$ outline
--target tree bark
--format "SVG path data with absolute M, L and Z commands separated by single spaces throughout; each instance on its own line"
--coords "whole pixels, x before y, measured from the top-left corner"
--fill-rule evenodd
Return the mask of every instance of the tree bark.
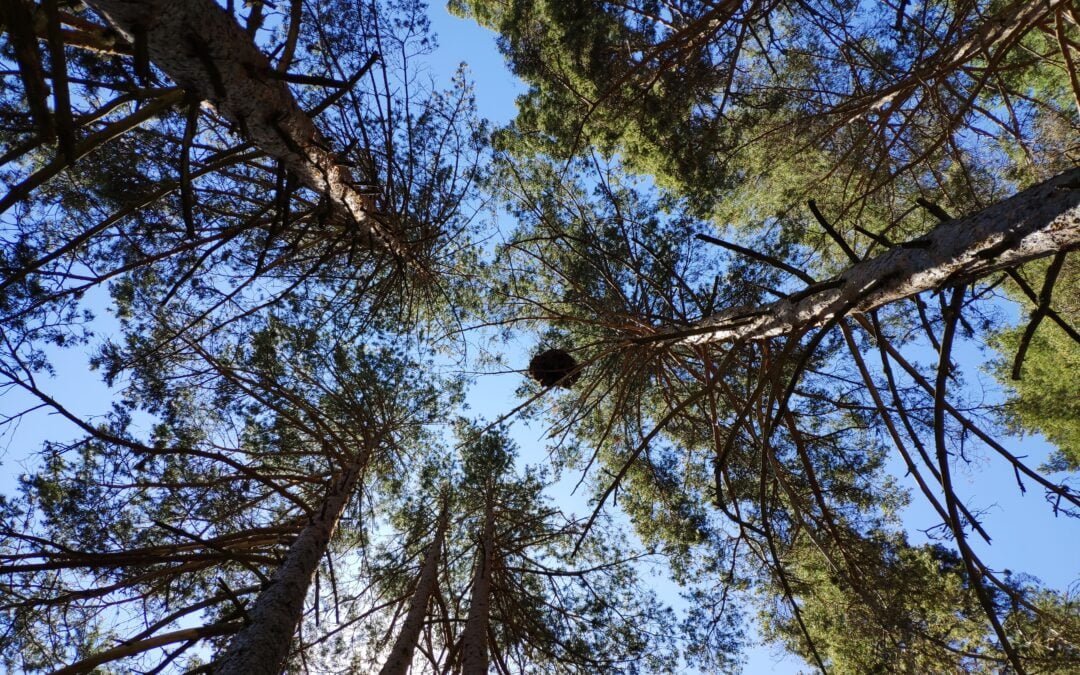
M 269 61 L 229 13 L 212 0 L 88 0 L 87 4 L 100 13 L 138 49 L 143 40 L 151 61 L 184 89 L 213 104 L 220 113 L 237 125 L 241 135 L 268 155 L 276 158 L 307 186 L 328 197 L 336 212 L 357 225 L 372 244 L 380 245 L 405 260 L 410 259 L 407 246 L 374 216 L 371 197 L 358 190 L 350 170 L 339 162 L 306 113 L 299 106 L 285 82 L 277 77 Z
M 486 501 L 484 523 L 480 544 L 480 549 L 473 577 L 469 611 L 461 638 L 461 675 L 485 675 L 488 671 L 488 649 L 487 638 L 490 616 L 491 574 L 495 556 L 495 531 L 494 506 L 490 486 Z
M 425 552 L 422 570 L 413 595 L 408 613 L 394 645 L 381 670 L 379 675 L 405 675 L 412 661 L 413 654 L 423 627 L 429 603 L 437 583 L 439 562 L 449 515 L 448 503 L 444 501 L 438 519 L 435 536 Z
M 924 292 L 978 279 L 994 271 L 1080 246 L 1080 168 L 1069 170 L 972 215 L 942 223 L 926 235 L 893 248 L 879 256 L 856 264 L 830 281 L 815 284 L 784 299 L 757 308 L 737 307 L 707 317 L 691 328 L 663 330 L 655 334 L 632 339 L 636 342 L 663 342 L 692 345 L 721 341 L 765 339 L 820 325 L 848 312 L 864 312 Z
M 323 502 L 322 507 L 300 533 L 267 587 L 259 596 L 248 615 L 248 624 L 235 636 L 225 653 L 212 668 L 215 675 L 279 675 L 287 658 L 295 631 L 302 617 L 306 596 L 320 559 L 324 554 L 345 509 L 358 483 L 361 470 L 366 462 L 366 453 L 336 478 Z

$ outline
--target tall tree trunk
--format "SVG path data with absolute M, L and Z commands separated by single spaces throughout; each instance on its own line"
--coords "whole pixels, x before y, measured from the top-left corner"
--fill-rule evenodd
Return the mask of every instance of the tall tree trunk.
M 356 182 L 348 167 L 342 165 L 267 59 L 232 16 L 212 0 L 89 0 L 85 3 L 104 15 L 110 23 L 135 45 L 136 54 L 144 49 L 153 63 L 186 90 L 213 104 L 220 113 L 236 124 L 241 135 L 301 179 L 305 185 L 327 196 L 338 215 L 356 223 L 367 237 L 407 261 L 410 254 L 405 244 L 373 215 L 371 198 L 355 187 Z
M 434 538 L 425 552 L 422 570 L 413 595 L 408 613 L 394 645 L 381 670 L 379 675 L 405 675 L 412 661 L 413 654 L 424 623 L 429 603 L 438 579 L 438 570 L 449 514 L 448 501 L 443 500 Z
M 495 524 L 492 488 L 489 484 L 485 508 L 484 523 L 479 552 L 473 577 L 469 611 L 461 638 L 461 675 L 485 675 L 488 671 L 488 647 L 487 642 L 490 612 L 491 576 L 495 555 Z
M 692 328 L 666 330 L 634 340 L 641 342 L 670 342 L 691 345 L 720 341 L 761 339 L 791 333 L 821 324 L 848 312 L 864 312 L 923 292 L 977 279 L 994 271 L 1080 246 L 1080 168 L 1069 170 L 972 215 L 945 222 L 920 238 L 898 245 L 876 257 L 856 264 L 831 280 L 815 284 L 784 299 L 756 308 L 733 308 L 705 318 Z
M 369 454 L 365 451 L 360 458 L 336 478 L 324 500 L 321 508 L 301 532 L 289 550 L 284 561 L 248 613 L 249 622 L 233 639 L 224 655 L 213 667 L 215 675 L 280 675 L 290 649 L 293 636 L 302 617 L 306 596 L 320 559 L 324 554 L 345 509 L 358 483 L 360 474 Z

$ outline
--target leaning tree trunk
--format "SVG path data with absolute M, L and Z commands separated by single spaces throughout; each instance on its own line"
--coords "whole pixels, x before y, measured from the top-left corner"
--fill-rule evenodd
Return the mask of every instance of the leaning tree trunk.
M 667 330 L 633 339 L 637 342 L 666 342 L 690 345 L 721 341 L 762 339 L 796 332 L 825 323 L 848 312 L 864 312 L 923 292 L 977 279 L 995 271 L 1080 246 L 1080 167 L 1061 174 L 969 216 L 945 222 L 920 238 L 896 246 L 877 257 L 857 263 L 831 280 L 812 285 L 784 299 L 757 308 L 733 308 L 705 318 L 692 328 Z
M 371 197 L 359 190 L 349 168 L 341 164 L 269 61 L 229 13 L 212 0 L 89 0 L 85 3 L 104 15 L 110 23 L 135 45 L 136 54 L 144 47 L 151 61 L 187 91 L 213 104 L 219 112 L 236 124 L 244 138 L 279 161 L 309 187 L 328 197 L 337 214 L 355 223 L 367 237 L 403 259 L 410 259 L 407 246 L 374 215 Z
M 247 615 L 248 623 L 233 639 L 225 653 L 213 668 L 214 675 L 278 675 L 282 670 L 290 649 L 293 635 L 302 617 L 306 596 L 319 562 L 324 554 L 345 509 L 358 483 L 360 474 L 367 458 L 365 453 L 334 480 L 323 503 L 289 549 L 284 561 Z
M 435 536 L 425 553 L 422 570 L 411 600 L 410 608 L 396 641 L 379 675 L 405 675 L 410 665 L 425 619 L 429 602 L 437 584 L 438 570 L 449 514 L 448 502 L 444 501 L 438 519 Z
M 486 501 L 483 530 L 480 542 L 480 548 L 473 576 L 469 611 L 461 638 L 461 675 L 485 675 L 488 671 L 488 646 L 487 642 L 490 617 L 491 576 L 495 555 L 495 529 L 494 506 L 491 493 L 492 489 L 489 485 Z

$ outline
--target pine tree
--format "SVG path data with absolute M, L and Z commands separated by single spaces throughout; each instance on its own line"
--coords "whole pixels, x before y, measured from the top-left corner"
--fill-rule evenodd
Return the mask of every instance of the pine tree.
M 2 420 L 8 430 L 40 408 L 73 423 L 77 437 L 53 436 L 16 494 L 0 502 L 0 657 L 11 671 L 125 669 L 277 672 L 317 666 L 441 672 L 733 670 L 744 620 L 755 608 L 766 635 L 822 671 L 941 670 L 1073 671 L 1080 659 L 1075 599 L 1024 575 L 994 571 L 969 542 L 990 537 L 976 505 L 960 499 L 953 474 L 975 448 L 1045 494 L 1056 514 L 1080 514 L 1080 495 L 1048 470 L 1075 469 L 1076 422 L 1060 364 L 1076 347 L 1073 250 L 1080 242 L 1080 178 L 1075 167 L 1080 16 L 1064 0 L 873 5 L 844 2 L 707 3 L 454 0 L 451 7 L 496 30 L 512 69 L 529 84 L 514 122 L 489 139 L 462 76 L 444 92 L 422 86 L 412 67 L 433 48 L 422 2 L 245 2 L 0 2 L 0 168 L 10 190 L 0 198 L 0 386 L 32 401 Z M 443 375 L 494 327 L 496 349 L 524 338 L 569 354 L 578 367 L 559 389 L 522 387 L 529 400 L 505 413 L 544 416 L 554 437 L 550 466 L 523 465 L 502 429 L 457 424 L 458 438 L 432 431 L 459 415 L 465 378 Z M 94 363 L 117 395 L 110 415 L 89 419 L 72 412 L 47 378 L 56 349 L 87 349 L 95 339 L 91 308 L 109 305 L 118 336 L 95 349 Z M 611 525 L 627 517 L 650 560 L 660 556 L 688 599 L 676 657 L 673 616 L 644 589 L 636 554 Z M 1001 413 L 966 392 L 960 342 L 996 345 L 1012 393 Z M 892 456 L 940 522 L 937 545 L 911 545 L 894 516 L 909 497 L 887 473 Z M 594 511 L 574 517 L 547 502 L 548 471 L 581 471 Z M 1061 452 L 1041 469 L 1010 449 L 1008 430 L 1040 430 Z M 480 197 L 515 215 L 515 231 L 485 230 L 472 211 Z M 1029 304 L 1024 326 L 1002 321 L 997 288 Z M 503 242 L 487 261 L 489 236 Z

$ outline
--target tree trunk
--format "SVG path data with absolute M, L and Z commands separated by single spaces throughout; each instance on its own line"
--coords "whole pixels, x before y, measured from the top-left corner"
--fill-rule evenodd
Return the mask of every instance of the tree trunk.
M 480 543 L 480 549 L 473 577 L 469 611 L 461 638 L 462 649 L 461 664 L 461 675 L 485 675 L 488 671 L 488 657 L 487 640 L 490 612 L 491 575 L 495 554 L 495 537 L 494 508 L 490 485 L 486 502 L 483 531 Z
M 233 639 L 225 653 L 212 669 L 216 675 L 280 675 L 290 649 L 293 635 L 302 617 L 306 596 L 321 557 L 325 552 L 340 519 L 357 485 L 362 468 L 366 461 L 366 454 L 345 470 L 333 483 L 320 509 L 298 536 L 266 589 L 262 591 L 248 615 L 249 622 Z
M 394 645 L 381 670 L 379 675 L 405 675 L 412 661 L 413 654 L 424 623 L 429 602 L 437 583 L 439 562 L 449 515 L 448 502 L 443 501 L 434 538 L 425 553 L 423 567 L 413 595 L 408 613 Z
M 782 300 L 756 308 L 736 307 L 706 318 L 690 329 L 672 329 L 634 339 L 638 342 L 669 342 L 690 345 L 721 341 L 762 339 L 787 334 L 822 324 L 848 312 L 864 312 L 924 292 L 978 279 L 992 272 L 1080 246 L 1080 169 L 1072 169 L 970 216 L 945 222 L 920 238 L 897 246 L 876 257 L 856 264 L 830 281 L 815 284 Z
M 305 185 L 327 196 L 338 214 L 357 224 L 368 238 L 408 261 L 408 248 L 373 215 L 372 198 L 357 189 L 349 168 L 340 164 L 306 113 L 301 109 L 284 81 L 274 73 L 269 61 L 229 13 L 212 0 L 86 0 L 88 5 L 106 17 L 111 24 L 135 45 L 136 55 L 143 44 L 152 62 L 184 89 L 213 104 L 220 113 L 236 124 L 241 135 L 301 179 Z

